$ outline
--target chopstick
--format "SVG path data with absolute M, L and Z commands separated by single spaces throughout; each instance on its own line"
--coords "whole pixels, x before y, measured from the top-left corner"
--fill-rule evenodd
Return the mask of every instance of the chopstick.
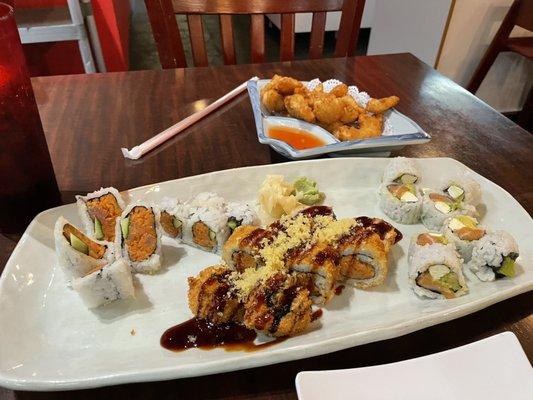
M 234 98 L 246 89 L 248 81 L 254 80 L 258 80 L 258 77 L 252 77 L 251 79 L 245 82 L 207 106 L 202 110 L 198 111 L 175 124 L 149 139 L 141 144 L 134 147 L 130 150 L 126 148 L 120 148 L 124 157 L 135 160 L 140 158 L 145 154 L 187 128 L 218 108 Z

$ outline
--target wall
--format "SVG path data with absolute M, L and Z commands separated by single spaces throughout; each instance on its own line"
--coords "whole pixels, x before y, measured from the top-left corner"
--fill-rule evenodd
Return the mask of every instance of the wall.
M 464 87 L 468 82 L 500 25 L 513 0 L 455 0 L 453 11 L 437 68 L 442 73 L 446 75 Z M 519 111 L 533 82 L 533 63 L 516 54 L 510 53 L 501 53 L 490 70 L 476 95 L 501 112 Z M 532 34 L 520 29 L 514 29 L 512 36 L 527 36 Z

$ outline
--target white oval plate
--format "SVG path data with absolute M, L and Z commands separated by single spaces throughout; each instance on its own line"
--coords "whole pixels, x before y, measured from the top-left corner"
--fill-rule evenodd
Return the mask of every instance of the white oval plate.
M 487 212 L 482 224 L 494 229 L 506 229 L 512 233 L 520 245 L 519 269 L 524 270 L 514 279 L 482 284 L 469 274 L 470 295 L 454 300 L 431 301 L 417 298 L 408 286 L 406 255 L 410 236 L 423 229 L 421 225 L 409 226 L 395 224 L 406 237 L 392 250 L 389 276 L 385 286 L 369 291 L 346 289 L 325 308 L 323 316 L 309 331 L 263 350 L 250 353 L 226 351 L 222 349 L 207 351 L 194 349 L 175 354 L 159 345 L 160 336 L 166 329 L 191 317 L 187 304 L 187 278 L 209 265 L 219 262 L 218 256 L 185 246 L 172 247 L 164 241 L 164 268 L 158 275 L 135 275 L 137 300 L 111 304 L 95 311 L 88 310 L 76 293 L 66 288 L 61 271 L 56 266 L 53 236 L 54 222 L 61 214 L 76 224 L 80 223 L 74 203 L 40 213 L 29 226 L 10 258 L 0 279 L 0 385 L 15 389 L 36 390 L 60 390 L 195 376 L 249 368 L 319 355 L 366 343 L 395 337 L 471 313 L 505 299 L 533 289 L 533 242 L 529 239 L 533 230 L 533 221 L 526 211 L 503 189 L 453 159 L 418 159 L 424 186 L 434 186 L 442 175 L 466 174 L 475 177 L 482 186 Z M 266 174 L 283 174 L 290 180 L 303 175 L 317 180 L 320 189 L 326 193 L 326 203 L 332 206 L 339 217 L 366 215 L 384 217 L 377 205 L 376 190 L 389 159 L 343 158 L 305 161 L 228 170 L 161 183 L 130 190 L 124 193 L 132 200 L 158 201 L 164 196 L 177 196 L 184 199 L 205 190 L 218 192 L 229 200 L 253 200 Z

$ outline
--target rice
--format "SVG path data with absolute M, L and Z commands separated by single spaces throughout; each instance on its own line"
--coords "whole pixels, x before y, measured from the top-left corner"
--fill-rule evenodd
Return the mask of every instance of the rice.
M 517 257 L 519 253 L 519 248 L 514 238 L 507 232 L 499 230 L 487 234 L 476 243 L 472 250 L 472 257 L 468 265 L 471 271 L 475 273 L 478 278 L 483 281 L 492 281 L 496 279 L 495 268 L 499 268 L 503 264 L 504 257 L 514 255 Z
M 435 202 L 429 198 L 429 194 L 438 192 L 429 191 L 429 192 L 424 193 L 422 201 L 421 221 L 428 230 L 435 231 L 441 231 L 445 220 L 451 217 L 462 215 L 476 216 L 477 212 L 474 206 L 464 203 L 456 204 L 456 209 L 447 213 L 443 213 L 435 207 Z
M 192 246 L 217 253 L 220 252 L 229 235 L 230 231 L 227 225 L 227 217 L 224 208 L 200 206 L 191 206 L 188 211 L 189 213 L 187 218 L 184 223 L 183 238 L 183 242 Z M 202 223 L 209 229 L 209 235 L 216 235 L 211 241 L 214 242 L 212 246 L 204 246 L 198 243 L 198 239 L 195 239 L 194 234 L 195 224 Z
M 475 206 L 479 205 L 481 203 L 482 197 L 481 187 L 479 183 L 471 178 L 464 176 L 457 176 L 450 179 L 445 179 L 440 186 L 441 190 L 444 191 L 452 185 L 458 186 L 463 189 L 464 193 L 464 198 L 461 200 L 465 203 Z
M 420 173 L 418 169 L 414 160 L 408 158 L 402 157 L 396 157 L 391 160 L 385 169 L 382 182 L 386 183 L 393 182 L 404 174 L 408 174 L 417 177 L 417 184 L 420 180 Z

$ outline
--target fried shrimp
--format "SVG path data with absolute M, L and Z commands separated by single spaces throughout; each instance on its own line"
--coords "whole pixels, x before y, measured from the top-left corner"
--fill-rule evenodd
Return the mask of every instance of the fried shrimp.
M 285 111 L 284 99 L 282 95 L 273 89 L 269 89 L 261 92 L 261 100 L 263 104 L 270 112 L 277 113 Z
M 341 126 L 332 133 L 341 141 L 354 140 L 380 136 L 383 128 L 383 118 L 382 114 L 375 115 L 365 114 L 361 114 L 358 119 L 359 123 L 359 127 L 357 128 L 352 126 L 344 125 Z
M 270 86 L 281 94 L 285 96 L 294 94 L 295 89 L 305 87 L 301 82 L 293 78 L 289 77 L 283 77 L 278 75 L 274 75 L 271 82 L 272 86 Z
M 350 96 L 344 96 L 340 98 L 343 105 L 343 111 L 339 121 L 345 124 L 349 124 L 356 121 L 360 113 L 364 112 L 364 109 L 358 105 L 354 99 Z
M 315 122 L 315 115 L 308 102 L 304 96 L 300 94 L 295 94 L 290 96 L 285 97 L 284 102 L 285 107 L 288 113 L 293 117 L 304 120 L 308 122 Z
M 396 106 L 400 102 L 400 98 L 396 96 L 385 97 L 387 98 L 375 99 L 371 99 L 368 103 L 366 109 L 367 111 L 375 114 L 379 114 L 383 113 L 389 109 Z
M 331 94 L 326 94 L 314 101 L 313 110 L 317 120 L 322 123 L 326 124 L 330 124 L 341 119 L 344 111 L 344 105 L 342 100 L 338 98 Z
M 348 93 L 348 87 L 346 84 L 342 83 L 333 88 L 329 93 L 330 93 L 337 97 L 343 97 L 347 95 Z

